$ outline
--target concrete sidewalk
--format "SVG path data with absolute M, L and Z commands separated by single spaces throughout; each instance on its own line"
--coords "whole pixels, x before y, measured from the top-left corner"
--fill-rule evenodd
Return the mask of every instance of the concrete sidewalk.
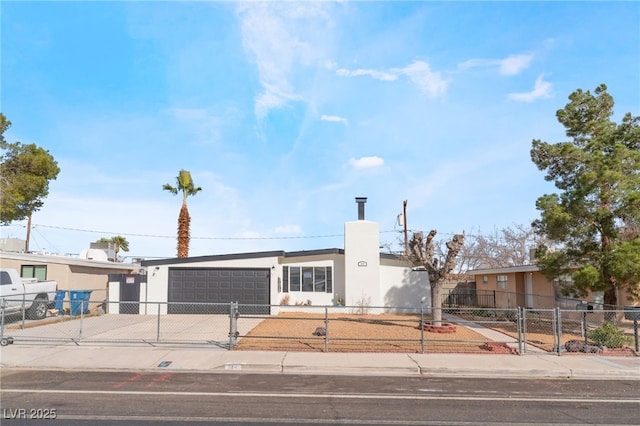
M 0 368 L 21 368 L 99 370 L 165 371 L 234 372 L 296 374 L 331 374 L 354 375 L 510 378 L 627 379 L 640 381 L 640 357 L 611 357 L 592 355 L 574 355 L 568 354 L 560 356 L 543 353 L 532 353 L 524 355 L 375 353 L 338 353 L 259 351 L 224 351 L 207 346 L 131 345 L 50 345 L 18 343 L 0 348 Z

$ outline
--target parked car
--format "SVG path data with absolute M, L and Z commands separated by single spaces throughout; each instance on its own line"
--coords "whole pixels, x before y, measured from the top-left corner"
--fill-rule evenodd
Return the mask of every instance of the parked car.
M 57 282 L 52 280 L 46 281 L 38 281 L 37 279 L 25 278 L 21 278 L 18 272 L 14 269 L 3 269 L 0 269 L 0 302 L 4 310 L 5 314 L 15 313 L 25 311 L 26 318 L 33 319 L 41 319 L 46 317 L 47 311 L 55 299 L 57 288 Z

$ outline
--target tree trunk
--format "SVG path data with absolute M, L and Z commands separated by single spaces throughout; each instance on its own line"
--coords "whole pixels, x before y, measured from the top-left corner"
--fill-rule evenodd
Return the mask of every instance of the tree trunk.
M 184 258 L 188 257 L 189 246 L 190 236 L 190 216 L 187 207 L 186 203 L 183 203 L 180 212 L 178 222 L 178 234 L 177 257 L 180 258 Z
M 616 281 L 610 268 L 609 259 L 610 261 L 610 254 L 612 250 L 612 245 L 611 240 L 607 234 L 601 236 L 602 241 L 601 246 L 601 250 L 605 255 L 605 261 L 601 263 L 602 273 L 602 278 L 607 287 L 604 293 L 604 299 L 605 309 L 617 309 L 618 305 L 616 286 Z
M 437 326 L 442 326 L 442 305 L 441 290 L 442 286 L 441 283 L 431 283 L 431 291 L 432 313 L 432 325 Z
M 610 285 L 604 293 L 604 299 L 605 309 L 616 309 L 618 308 L 617 303 L 618 303 L 617 299 L 616 288 L 614 285 L 610 284 Z

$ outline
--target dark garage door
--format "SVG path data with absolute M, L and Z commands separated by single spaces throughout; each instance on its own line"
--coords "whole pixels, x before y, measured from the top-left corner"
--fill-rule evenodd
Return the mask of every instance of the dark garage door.
M 168 314 L 214 313 L 229 314 L 229 302 L 239 302 L 240 313 L 251 314 L 269 314 L 269 295 L 270 269 L 232 268 L 208 268 L 204 269 L 170 268 L 169 273 L 168 302 Z M 241 306 L 243 305 L 261 305 L 259 306 Z

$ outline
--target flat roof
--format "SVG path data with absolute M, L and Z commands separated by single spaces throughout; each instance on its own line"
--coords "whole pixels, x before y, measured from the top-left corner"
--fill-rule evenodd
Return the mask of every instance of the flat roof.
M 536 272 L 540 270 L 538 266 L 533 264 L 531 265 L 525 265 L 515 266 L 496 268 L 488 268 L 472 270 L 467 273 L 473 275 L 493 274 L 504 273 L 530 272 Z
M 149 260 L 143 260 L 140 265 L 145 267 L 150 266 L 168 265 L 188 263 L 207 262 L 230 260 L 240 260 L 256 258 L 275 257 L 280 257 L 289 258 L 296 257 L 317 256 L 344 255 L 344 250 L 336 248 L 330 248 L 326 249 L 306 250 L 288 252 L 281 250 L 274 251 L 254 252 L 238 253 L 214 255 L 199 256 L 183 258 L 173 258 Z M 393 254 L 380 253 L 380 257 L 390 259 L 401 259 L 401 257 Z
M 124 263 L 118 262 L 102 261 L 83 259 L 62 255 L 40 254 L 30 253 L 0 252 L 0 259 L 6 259 L 23 261 L 28 262 L 35 262 L 53 264 L 58 264 L 89 267 L 93 268 L 115 270 L 136 270 L 140 267 L 136 264 Z

